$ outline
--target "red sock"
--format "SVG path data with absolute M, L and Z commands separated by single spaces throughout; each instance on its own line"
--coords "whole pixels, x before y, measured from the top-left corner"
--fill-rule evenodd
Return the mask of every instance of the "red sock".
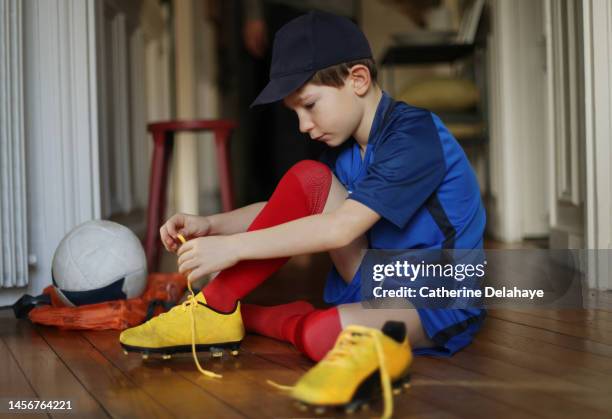
M 338 335 L 342 329 L 338 311 L 336 307 L 323 310 L 316 310 L 309 303 L 302 301 L 297 301 L 292 303 L 270 307 L 245 304 L 242 308 L 243 320 L 247 331 L 253 332 L 292 343 L 298 350 L 313 360 L 320 361 L 334 345 Z
M 251 304 L 242 304 L 241 309 L 242 319 L 247 332 L 256 333 L 265 336 L 284 341 L 290 341 L 287 330 L 293 328 L 291 325 L 301 318 L 305 315 L 315 310 L 311 304 L 305 301 L 296 301 L 291 303 L 274 306 L 263 306 Z
M 339 314 L 337 307 L 333 307 L 325 310 L 317 310 L 305 315 L 298 321 L 294 323 L 294 327 L 292 331 L 293 340 L 291 340 L 295 347 L 311 359 L 318 362 L 332 349 L 338 336 L 342 329 Z
M 266 228 L 287 222 L 310 215 L 321 213 L 325 205 L 331 184 L 332 175 L 330 169 L 322 163 L 310 160 L 304 160 L 294 165 L 282 178 L 268 202 L 247 230 L 251 231 Z M 287 258 L 264 260 L 247 260 L 221 272 L 217 277 L 204 288 L 203 292 L 208 304 L 220 311 L 228 312 L 233 310 L 237 301 L 245 296 L 276 271 L 289 259 Z

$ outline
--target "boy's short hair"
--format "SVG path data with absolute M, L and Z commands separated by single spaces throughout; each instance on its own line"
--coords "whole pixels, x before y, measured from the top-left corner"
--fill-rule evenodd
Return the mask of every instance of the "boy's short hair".
M 317 71 L 309 81 L 310 83 L 338 88 L 343 86 L 351 68 L 356 65 L 363 65 L 368 68 L 370 75 L 372 81 L 376 84 L 377 80 L 377 68 L 374 60 L 370 58 L 367 58 L 334 65 Z

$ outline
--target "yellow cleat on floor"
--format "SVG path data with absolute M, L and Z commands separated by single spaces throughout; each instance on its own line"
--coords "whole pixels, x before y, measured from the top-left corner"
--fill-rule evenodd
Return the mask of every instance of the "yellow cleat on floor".
M 221 313 L 206 304 L 206 300 L 203 293 L 195 294 L 189 281 L 187 281 L 189 293 L 187 300 L 181 304 L 139 326 L 128 329 L 122 332 L 119 339 L 126 355 L 130 352 L 140 352 L 143 359 L 148 359 L 151 353 L 161 354 L 162 359 L 169 360 L 173 354 L 191 351 L 193 358 L 198 370 L 206 376 L 221 379 L 222 375 L 203 369 L 200 364 L 197 355 L 197 351 L 209 351 L 212 357 L 219 357 L 223 355 L 223 349 L 228 349 L 232 355 L 238 355 L 240 344 L 245 335 L 245 331 L 241 316 L 239 301 L 231 313 Z M 183 245 L 187 242 L 183 235 L 178 234 L 178 238 Z
M 208 306 L 202 292 L 195 296 L 191 295 L 187 301 L 156 317 L 139 326 L 128 329 L 122 332 L 119 339 L 123 349 L 132 352 L 139 352 L 147 355 L 156 353 L 162 356 L 186 352 L 193 352 L 196 363 L 202 372 L 194 352 L 201 351 L 209 351 L 213 354 L 217 354 L 225 348 L 236 354 L 245 333 L 244 325 L 241 318 L 239 301 L 232 313 L 221 313 Z M 204 374 L 211 376 L 219 376 L 208 371 Z
M 382 330 L 358 326 L 348 326 L 339 336 L 334 347 L 319 363 L 306 373 L 290 391 L 290 395 L 299 402 L 320 409 L 327 407 L 341 407 L 350 412 L 375 397 L 376 392 L 382 387 L 385 412 L 382 416 L 387 418 L 392 415 L 392 387 L 399 391 L 399 386 L 407 387 L 408 369 L 412 362 L 412 353 L 407 337 L 404 322 L 386 322 Z

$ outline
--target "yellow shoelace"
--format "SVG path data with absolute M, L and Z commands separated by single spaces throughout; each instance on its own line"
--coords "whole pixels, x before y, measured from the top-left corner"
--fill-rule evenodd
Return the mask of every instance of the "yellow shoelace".
M 192 355 L 196 365 L 199 371 L 204 375 L 208 377 L 215 378 L 222 378 L 222 375 L 213 372 L 202 368 L 199 362 L 196 352 L 195 338 L 196 332 L 194 311 L 198 303 L 195 298 L 195 294 L 192 289 L 191 284 L 189 280 L 187 280 L 188 288 L 190 294 L 187 298 L 181 305 L 184 311 L 190 306 L 191 330 L 192 340 Z M 178 234 L 178 238 L 183 244 L 186 243 L 186 239 L 180 234 Z
M 381 389 L 382 387 L 384 407 L 382 419 L 387 419 L 391 417 L 393 413 L 393 401 L 390 377 L 386 368 L 384 351 L 379 336 L 375 329 L 371 329 L 363 326 L 351 325 L 342 331 L 334 348 L 319 362 L 326 362 L 335 363 L 342 359 L 354 356 L 352 352 L 353 347 L 358 344 L 358 339 L 362 337 L 370 338 L 373 340 L 378 361 L 380 371 Z M 278 384 L 268 379 L 267 383 L 278 389 L 285 391 L 291 391 L 294 386 L 287 386 Z

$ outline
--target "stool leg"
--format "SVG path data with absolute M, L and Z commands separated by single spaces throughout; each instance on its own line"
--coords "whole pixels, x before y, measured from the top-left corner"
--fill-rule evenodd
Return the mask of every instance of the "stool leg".
M 173 136 L 171 133 L 166 139 L 165 132 L 161 131 L 153 132 L 154 147 L 151 170 L 148 211 L 147 216 L 147 229 L 145 243 L 145 252 L 147 257 L 148 271 L 153 272 L 157 270 L 159 265 L 159 249 L 161 244 L 158 231 L 163 221 L 165 206 L 167 183 L 167 177 L 168 169 L 173 147 Z
M 220 184 L 223 212 L 231 211 L 234 207 L 233 198 L 233 191 L 230 167 L 229 161 L 228 142 L 230 131 L 228 130 L 215 130 L 215 136 L 216 150 L 217 154 L 218 172 Z

